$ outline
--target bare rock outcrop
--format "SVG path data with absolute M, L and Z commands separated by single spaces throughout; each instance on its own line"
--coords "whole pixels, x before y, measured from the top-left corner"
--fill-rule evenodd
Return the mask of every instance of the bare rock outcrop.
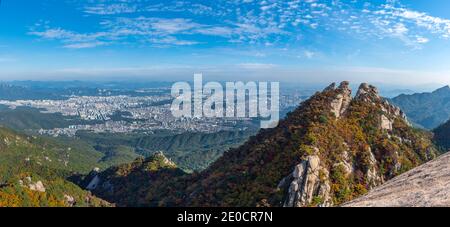
M 46 190 L 45 186 L 43 185 L 42 181 L 38 181 L 35 183 L 30 183 L 29 186 L 30 190 L 35 191 L 41 192 L 45 192 Z
M 329 172 L 320 166 L 320 157 L 313 155 L 308 157 L 298 165 L 295 168 L 294 172 L 280 183 L 279 187 L 284 187 L 288 186 L 288 193 L 285 201 L 283 205 L 285 207 L 302 207 L 307 206 L 313 203 L 313 199 L 317 198 L 319 204 L 314 204 L 320 206 L 332 206 L 330 194 L 331 188 L 328 178 Z
M 76 202 L 75 198 L 69 195 L 65 194 L 64 197 L 65 202 L 67 206 L 72 207 L 76 204 Z
M 30 190 L 44 193 L 45 191 L 46 193 L 46 189 L 42 181 L 33 182 L 31 177 L 25 177 L 23 180 L 19 180 L 19 185 L 21 185 L 23 187 L 28 187 Z
M 378 89 L 375 87 L 366 83 L 362 83 L 359 88 L 355 97 L 356 101 L 357 100 L 368 102 L 373 102 L 381 100 L 381 98 L 379 95 Z
M 381 115 L 380 120 L 380 128 L 385 130 L 392 131 L 393 129 L 393 121 L 389 119 L 389 118 L 384 115 Z
M 335 114 L 336 118 L 339 118 L 345 113 L 349 106 L 352 99 L 352 95 L 351 97 L 352 92 L 350 88 L 349 87 L 349 82 L 345 81 L 340 84 L 340 86 L 336 89 L 337 93 L 337 94 L 335 98 L 331 103 L 331 112 Z M 330 90 L 333 88 L 329 87 L 325 90 Z M 334 87 L 334 84 L 331 85 Z
M 383 178 L 379 173 L 379 172 L 378 168 L 377 170 L 378 162 L 375 157 L 370 148 L 367 149 L 366 153 L 368 157 L 368 167 L 365 174 L 367 179 L 369 189 L 371 189 L 383 183 L 384 179 Z
M 364 102 L 368 102 L 375 106 L 378 106 L 381 110 L 383 114 L 380 115 L 380 123 L 379 128 L 390 131 L 392 131 L 393 127 L 394 119 L 399 118 L 404 120 L 407 124 L 411 124 L 408 121 L 406 116 L 402 110 L 398 107 L 393 105 L 388 101 L 380 96 L 377 88 L 368 84 L 365 83 L 361 84 L 355 97 L 355 100 L 363 101 Z

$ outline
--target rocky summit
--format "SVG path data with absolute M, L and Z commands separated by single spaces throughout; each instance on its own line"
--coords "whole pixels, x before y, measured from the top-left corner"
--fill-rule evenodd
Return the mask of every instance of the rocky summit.
M 439 206 L 446 207 L 450 206 L 450 154 L 445 154 L 445 155 L 401 175 L 387 182 L 381 186 L 376 188 L 366 195 L 348 203 L 344 204 L 344 206 L 351 207 L 441 207 Z
M 309 145 L 313 153 L 305 158 L 295 169 L 291 175 L 280 183 L 279 188 L 287 187 L 286 182 L 291 182 L 288 187 L 283 206 L 292 207 L 306 206 L 310 205 L 329 206 L 342 202 L 358 194 L 362 194 L 402 171 L 402 164 L 399 159 L 401 155 L 398 150 L 393 150 L 395 160 L 389 173 L 383 173 L 384 161 L 376 158 L 386 159 L 380 151 L 389 148 L 383 144 L 372 143 L 368 141 L 373 138 L 393 145 L 400 141 L 400 146 L 404 145 L 405 135 L 396 135 L 399 128 L 395 123 L 402 125 L 407 129 L 409 124 L 405 116 L 401 110 L 380 97 L 376 88 L 367 84 L 361 84 L 354 99 L 351 98 L 351 91 L 348 86 L 348 82 L 344 82 L 338 87 L 334 89 L 334 84 L 324 90 L 324 93 L 331 93 L 334 98 L 331 102 L 331 111 L 335 116 L 337 121 L 345 121 L 354 120 L 359 121 L 359 127 L 374 127 L 377 132 L 368 132 L 363 129 L 360 131 L 367 137 L 361 142 L 359 150 L 353 150 L 355 138 L 350 138 L 358 134 L 350 134 L 348 138 L 344 137 L 345 133 L 337 131 L 334 135 L 342 139 L 342 150 L 336 147 L 334 153 L 330 153 L 326 156 L 320 156 L 321 144 Z M 378 118 L 378 121 L 374 121 L 370 124 L 364 123 L 362 117 L 354 114 L 363 113 L 365 109 L 368 114 L 363 118 Z M 430 150 L 424 152 L 430 155 L 422 160 L 426 160 L 435 154 L 434 148 L 430 147 Z
M 179 168 L 175 164 L 162 153 L 156 153 L 148 158 L 138 158 L 133 163 L 121 165 L 109 168 L 101 173 L 98 169 L 95 169 L 79 183 L 80 185 L 94 194 L 111 202 L 116 204 L 118 206 L 142 206 L 148 204 L 147 198 L 148 188 L 157 187 L 164 182 L 181 175 L 186 174 Z

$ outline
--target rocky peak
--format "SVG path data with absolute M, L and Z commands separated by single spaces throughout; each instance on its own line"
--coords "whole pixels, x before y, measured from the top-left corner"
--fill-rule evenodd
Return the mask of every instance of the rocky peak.
M 335 88 L 335 84 L 334 83 L 324 90 L 327 91 L 333 91 L 336 93 L 335 97 L 331 103 L 331 112 L 335 114 L 336 118 L 339 118 L 345 113 L 349 106 L 352 99 L 352 95 L 351 97 L 352 92 L 349 86 L 349 82 L 347 81 L 343 81 L 338 88 Z
M 377 88 L 373 86 L 366 83 L 362 83 L 359 88 L 356 95 L 355 99 L 365 101 L 379 101 L 380 99 L 379 93 Z
M 90 191 L 95 195 L 102 198 L 115 203 L 119 206 L 142 206 L 141 203 L 155 202 L 146 200 L 147 191 L 143 189 L 149 189 L 151 184 L 159 185 L 173 178 L 184 175 L 184 171 L 176 167 L 176 164 L 166 157 L 162 152 L 158 152 L 147 158 L 140 157 L 131 163 L 127 164 L 123 164 L 109 168 L 99 173 L 94 171 L 90 176 L 86 189 Z
M 360 180 L 356 187 L 363 190 L 369 190 L 381 184 L 388 179 L 400 172 L 402 164 L 399 160 L 398 150 L 392 153 L 393 164 L 387 172 L 381 167 L 381 161 L 386 158 L 381 155 L 383 150 L 391 148 L 378 144 L 367 144 L 363 147 L 357 146 L 350 140 L 342 139 L 342 146 L 338 148 L 333 143 L 333 151 L 329 151 L 330 147 L 324 149 L 323 144 L 307 144 L 308 156 L 304 157 L 300 163 L 295 166 L 293 171 L 278 184 L 278 188 L 284 190 L 286 194 L 281 205 L 288 207 L 313 206 L 330 206 L 345 201 L 345 191 L 352 190 L 348 186 L 348 180 L 355 176 Z M 330 100 L 331 111 L 336 117 L 336 122 L 325 124 L 342 124 L 347 118 L 362 117 L 354 114 L 350 110 L 365 112 L 367 118 L 378 119 L 364 123 L 382 129 L 376 132 L 365 131 L 365 136 L 374 137 L 373 132 L 381 136 L 386 130 L 388 135 L 393 135 L 394 121 L 398 119 L 404 119 L 407 124 L 406 117 L 399 108 L 391 104 L 387 100 L 380 96 L 377 88 L 366 83 L 360 85 L 356 97 L 352 100 L 352 92 L 347 81 L 343 81 L 337 88 L 334 83 L 327 87 L 322 94 Z M 339 132 L 335 132 L 332 136 L 337 136 Z
M 331 84 L 322 91 L 325 92 L 334 91 L 336 88 L 336 83 L 333 83 Z
M 387 100 L 380 96 L 377 88 L 373 86 L 366 83 L 362 83 L 359 88 L 357 93 L 355 97 L 355 100 L 366 102 L 379 107 L 382 112 L 380 119 L 380 129 L 391 130 L 393 129 L 393 123 L 396 118 L 400 118 L 404 120 L 408 124 L 409 124 L 406 116 L 402 110 L 398 107 L 393 105 Z
M 434 91 L 433 94 L 449 94 L 450 92 L 450 86 L 446 85 L 448 86 L 445 86 Z
M 349 88 L 350 82 L 348 81 L 344 81 L 339 85 L 338 89 L 346 92 L 350 92 L 351 94 L 351 91 L 350 86 Z
M 155 153 L 154 155 L 147 159 L 146 158 L 146 162 L 151 161 L 158 160 L 164 162 L 162 163 L 170 164 L 174 164 L 170 159 L 165 156 L 163 152 L 160 151 L 160 152 Z
M 147 170 L 152 171 L 156 171 L 163 168 L 171 168 L 169 169 L 177 168 L 177 165 L 171 160 L 165 156 L 163 152 L 158 152 L 143 161 L 143 167 Z

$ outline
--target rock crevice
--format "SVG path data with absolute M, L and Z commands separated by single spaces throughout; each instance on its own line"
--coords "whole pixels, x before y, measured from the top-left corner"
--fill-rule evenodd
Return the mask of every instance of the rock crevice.
M 313 204 L 320 206 L 332 206 L 330 194 L 331 188 L 328 178 L 328 171 L 324 168 L 320 166 L 320 158 L 315 155 L 308 157 L 294 168 L 293 173 L 283 180 L 280 184 L 282 188 L 288 186 L 288 192 L 283 207 L 302 207 L 310 205 L 315 201 L 312 200 L 317 199 L 318 204 Z

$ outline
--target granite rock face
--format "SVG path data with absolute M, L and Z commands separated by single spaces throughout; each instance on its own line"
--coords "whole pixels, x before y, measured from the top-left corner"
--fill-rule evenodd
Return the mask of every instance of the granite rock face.
M 370 148 L 366 151 L 365 151 L 368 155 L 368 167 L 365 174 L 367 179 L 368 187 L 370 189 L 371 189 L 383 183 L 384 181 L 382 174 L 378 173 L 380 172 L 378 168 L 377 169 L 378 163 L 378 162 L 373 153 L 371 149 Z
M 393 123 L 389 118 L 384 115 L 382 115 L 381 118 L 380 128 L 386 130 L 391 131 L 393 128 Z
M 340 86 L 335 90 L 338 91 L 338 92 L 335 99 L 331 102 L 331 112 L 335 114 L 336 118 L 339 118 L 345 113 L 349 106 L 352 99 L 352 95 L 351 97 L 352 92 L 350 88 L 349 87 L 349 82 L 345 81 L 340 84 Z M 332 89 L 332 87 L 328 87 L 327 89 Z M 334 87 L 334 84 L 330 85 Z
M 366 195 L 343 205 L 347 207 L 450 207 L 450 153 L 449 153 L 414 169 L 399 176 L 374 189 Z
M 362 83 L 359 88 L 356 95 L 355 99 L 368 102 L 373 102 L 381 99 L 381 97 L 379 95 L 378 89 L 375 87 L 366 83 Z
M 287 197 L 283 207 L 301 207 L 306 206 L 312 203 L 314 198 L 319 197 L 324 199 L 320 202 L 319 206 L 332 206 L 330 194 L 331 188 L 328 179 L 328 171 L 324 168 L 320 166 L 320 158 L 315 155 L 308 157 L 298 165 L 296 166 L 294 171 L 291 175 L 284 179 L 280 185 L 282 187 L 290 182 Z

